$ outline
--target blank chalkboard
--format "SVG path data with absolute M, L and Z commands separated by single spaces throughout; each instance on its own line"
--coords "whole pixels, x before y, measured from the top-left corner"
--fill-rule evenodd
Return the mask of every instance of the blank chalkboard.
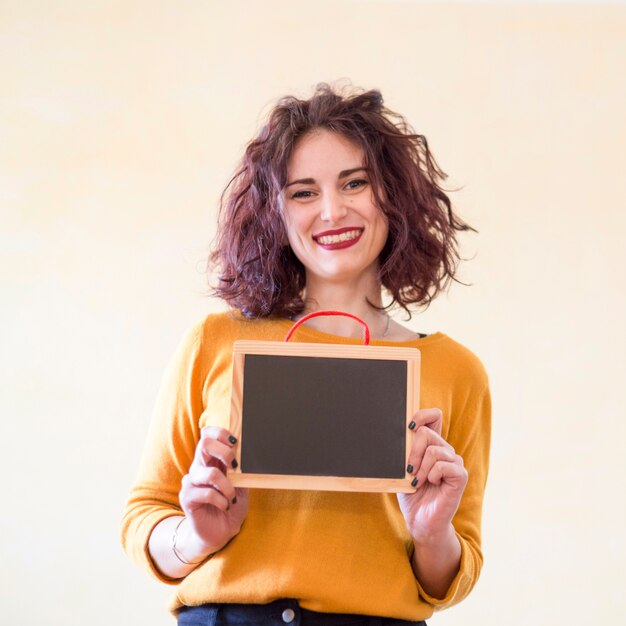
M 407 425 L 418 406 L 419 350 L 408 348 L 242 341 L 235 344 L 233 355 L 233 376 L 230 431 L 238 438 L 237 451 L 240 466 L 228 474 L 235 485 L 274 488 L 373 491 L 413 491 L 406 468 L 412 434 Z

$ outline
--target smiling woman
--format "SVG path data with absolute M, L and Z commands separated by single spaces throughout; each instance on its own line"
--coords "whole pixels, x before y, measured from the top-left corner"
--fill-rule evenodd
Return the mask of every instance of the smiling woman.
M 376 204 L 364 163 L 364 152 L 359 147 L 336 133 L 320 129 L 309 133 L 299 140 L 290 159 L 287 176 L 289 180 L 283 194 L 283 217 L 290 247 L 305 269 L 307 296 L 311 301 L 320 301 L 316 294 L 321 287 L 341 281 L 355 291 L 360 284 L 375 286 L 374 298 L 380 301 L 380 289 L 377 285 L 378 259 L 387 240 L 388 228 L 386 217 Z
M 122 542 L 130 555 L 158 579 L 178 586 L 171 607 L 181 624 L 382 624 L 422 624 L 434 611 L 459 602 L 472 590 L 481 570 L 480 525 L 490 441 L 490 398 L 487 376 L 478 358 L 444 334 L 419 335 L 390 319 L 386 308 L 426 305 L 454 278 L 458 260 L 456 232 L 471 229 L 456 216 L 440 184 L 445 176 L 434 161 L 424 137 L 413 132 L 403 118 L 385 108 L 379 91 L 339 93 L 321 84 L 311 99 L 283 98 L 272 111 L 266 124 L 248 146 L 239 167 L 223 195 L 217 242 L 210 262 L 220 270 L 215 292 L 231 306 L 231 312 L 208 316 L 185 337 L 165 377 L 138 477 L 128 501 L 122 524 Z M 422 407 L 408 426 L 414 432 L 407 470 L 407 493 L 354 493 L 234 488 L 226 468 L 238 468 L 237 439 L 228 431 L 233 345 L 237 339 L 281 341 L 295 320 L 309 313 L 330 308 L 348 316 L 304 318 L 293 340 L 312 343 L 356 344 L 361 330 L 349 319 L 355 315 L 370 326 L 374 345 L 420 349 Z
M 426 305 L 454 279 L 459 258 L 456 237 L 457 232 L 472 229 L 453 212 L 450 201 L 442 187 L 445 175 L 438 166 L 423 135 L 415 133 L 403 117 L 386 108 L 379 91 L 353 92 L 343 95 L 322 83 L 310 100 L 302 100 L 289 96 L 281 99 L 256 137 L 249 143 L 240 165 L 223 195 L 217 244 L 210 261 L 222 271 L 215 293 L 250 318 L 280 315 L 290 317 L 302 314 L 305 308 L 306 268 L 287 244 L 284 209 L 288 200 L 316 199 L 314 172 L 302 168 L 306 152 L 298 149 L 305 142 L 320 153 L 327 142 L 311 139 L 315 135 L 332 135 L 347 157 L 346 164 L 328 176 L 345 175 L 350 187 L 367 186 L 374 205 L 381 210 L 388 225 L 388 235 L 380 255 L 378 279 L 391 298 L 390 305 L 397 304 L 408 312 L 412 305 Z M 290 184 L 297 182 L 296 199 Z

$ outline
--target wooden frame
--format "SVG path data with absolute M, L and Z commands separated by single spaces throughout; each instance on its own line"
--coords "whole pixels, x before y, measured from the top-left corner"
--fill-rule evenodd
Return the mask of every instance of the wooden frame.
M 230 431 L 237 438 L 236 455 L 240 461 L 239 468 L 228 470 L 228 476 L 235 486 L 244 487 L 372 492 L 396 492 L 411 493 L 416 489 L 410 485 L 411 477 L 406 471 L 403 478 L 352 477 L 336 476 L 249 473 L 245 473 L 245 436 L 242 436 L 244 373 L 246 355 L 263 355 L 355 359 L 406 361 L 406 415 L 404 468 L 406 468 L 413 437 L 408 425 L 419 406 L 420 351 L 414 348 L 396 348 L 392 347 L 331 344 L 248 341 L 238 341 L 234 344 L 231 400 Z

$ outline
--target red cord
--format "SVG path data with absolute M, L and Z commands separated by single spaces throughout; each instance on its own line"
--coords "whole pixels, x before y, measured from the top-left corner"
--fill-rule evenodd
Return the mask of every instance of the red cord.
M 304 316 L 293 325 L 285 338 L 285 342 L 288 342 L 298 327 L 306 321 L 314 317 L 329 316 L 342 316 L 350 318 L 360 323 L 364 328 L 364 345 L 369 345 L 370 341 L 370 331 L 368 325 L 363 320 L 356 316 L 342 311 L 324 310 L 311 313 Z

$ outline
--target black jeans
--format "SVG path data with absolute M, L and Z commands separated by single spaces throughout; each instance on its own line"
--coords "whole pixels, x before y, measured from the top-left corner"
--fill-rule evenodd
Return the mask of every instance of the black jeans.
M 345 614 L 320 613 L 300 608 L 296 601 L 287 599 L 273 602 L 265 605 L 245 604 L 206 604 L 195 607 L 185 607 L 181 608 L 178 619 L 178 626 L 344 626 L 427 626 L 425 621 L 407 621 L 390 618 Z

